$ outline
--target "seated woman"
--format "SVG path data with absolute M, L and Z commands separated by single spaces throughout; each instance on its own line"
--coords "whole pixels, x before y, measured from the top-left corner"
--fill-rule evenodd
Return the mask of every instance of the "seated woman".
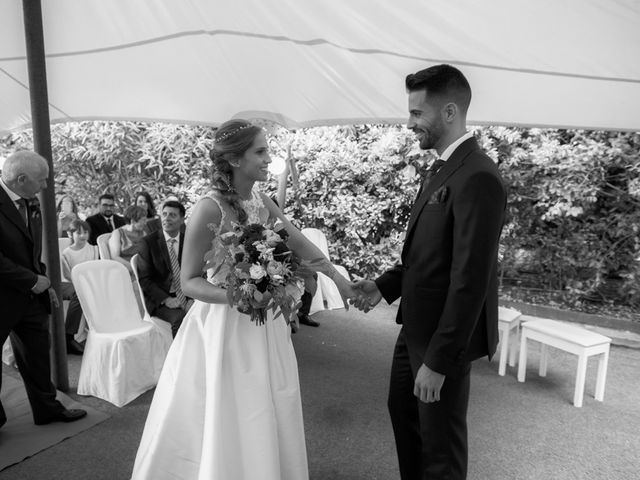
M 145 228 L 147 220 L 147 211 L 141 207 L 134 205 L 127 208 L 124 213 L 126 225 L 115 229 L 109 239 L 109 248 L 112 259 L 121 263 L 126 267 L 133 278 L 133 271 L 129 260 L 138 252 L 139 243 L 142 237 L 146 235 Z
M 146 211 L 146 216 L 145 235 L 161 229 L 161 221 L 157 213 L 151 197 L 149 193 L 145 191 L 140 191 L 136 193 L 134 205 L 144 208 Z
M 74 335 L 78 332 L 82 316 L 82 309 L 74 289 L 71 278 L 71 271 L 77 265 L 87 261 L 99 259 L 98 247 L 88 243 L 90 228 L 88 223 L 78 219 L 71 222 L 68 230 L 72 242 L 70 246 L 64 249 L 61 255 L 62 269 L 62 282 L 61 286 L 63 299 L 69 300 L 69 304 L 65 320 L 65 325 L 67 353 L 80 354 L 83 352 L 83 347 L 74 339 Z
M 70 229 L 71 223 L 78 218 L 78 212 L 76 203 L 70 195 L 63 195 L 57 204 L 57 222 L 58 238 L 68 237 L 71 238 Z
M 141 315 L 144 311 L 141 294 L 138 287 L 130 261 L 133 256 L 138 253 L 141 240 L 147 233 L 145 227 L 147 223 L 146 210 L 138 206 L 134 205 L 127 208 L 124 213 L 125 225 L 114 230 L 109 239 L 109 248 L 112 259 L 121 263 L 127 268 L 131 277 L 133 288 Z

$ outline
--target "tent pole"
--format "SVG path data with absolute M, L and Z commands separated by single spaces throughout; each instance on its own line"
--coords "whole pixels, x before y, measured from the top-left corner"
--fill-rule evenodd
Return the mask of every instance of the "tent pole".
M 48 187 L 40 194 L 44 232 L 43 245 L 43 259 L 47 266 L 47 274 L 59 300 L 59 308 L 52 307 L 52 314 L 49 326 L 52 342 L 50 354 L 51 362 L 52 381 L 60 391 L 69 391 L 64 323 L 61 290 L 60 262 L 57 235 L 57 221 L 55 207 L 55 193 L 50 128 L 42 15 L 41 0 L 23 0 L 23 9 L 32 122 L 34 145 L 34 150 L 46 159 L 49 165 Z

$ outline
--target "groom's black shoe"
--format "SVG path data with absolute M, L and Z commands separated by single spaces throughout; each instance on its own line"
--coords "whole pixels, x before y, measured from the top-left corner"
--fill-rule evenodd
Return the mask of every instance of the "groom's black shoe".
M 304 314 L 298 316 L 299 322 L 301 324 L 302 324 L 314 327 L 319 327 L 320 325 L 318 322 L 312 319 L 308 316 L 308 315 Z
M 87 411 L 80 409 L 65 409 L 45 419 L 40 419 L 33 421 L 37 425 L 43 425 L 55 422 L 62 422 L 66 423 L 73 422 L 79 420 L 87 415 Z

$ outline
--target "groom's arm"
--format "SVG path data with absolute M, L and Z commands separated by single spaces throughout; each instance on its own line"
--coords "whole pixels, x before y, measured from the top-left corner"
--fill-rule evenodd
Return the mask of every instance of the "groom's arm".
M 383 274 L 375 281 L 375 282 L 383 297 L 388 302 L 386 303 L 391 304 L 401 296 L 402 285 L 402 281 L 405 269 L 405 267 L 401 265 L 397 265 Z

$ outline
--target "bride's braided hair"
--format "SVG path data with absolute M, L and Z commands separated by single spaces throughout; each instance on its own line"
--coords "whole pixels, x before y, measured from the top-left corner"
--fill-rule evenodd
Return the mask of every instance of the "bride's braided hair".
M 213 163 L 212 168 L 212 178 L 213 188 L 218 191 L 236 214 L 238 221 L 242 224 L 246 223 L 248 216 L 241 204 L 241 200 L 233 185 L 233 170 L 230 162 L 239 159 L 251 146 L 255 138 L 263 129 L 243 119 L 235 119 L 223 123 L 215 133 L 214 145 L 210 153 L 210 157 Z

